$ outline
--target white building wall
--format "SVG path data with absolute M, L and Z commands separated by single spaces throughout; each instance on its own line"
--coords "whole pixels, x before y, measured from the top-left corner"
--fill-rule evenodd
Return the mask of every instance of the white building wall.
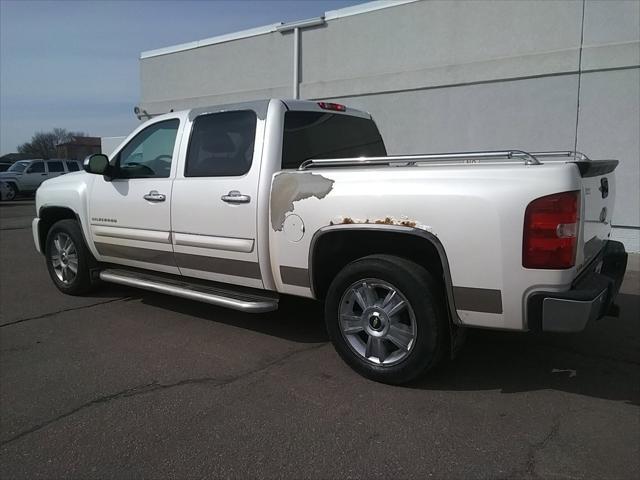
M 411 153 L 456 150 L 519 148 L 527 150 L 580 150 L 595 158 L 617 158 L 622 161 L 617 174 L 618 194 L 614 219 L 616 236 L 623 239 L 629 250 L 640 251 L 640 147 L 638 139 L 640 128 L 640 2 L 636 0 L 574 1 L 442 1 L 422 0 L 396 3 L 385 1 L 325 13 L 327 24 L 301 30 L 300 98 L 336 100 L 373 113 L 392 153 Z M 227 37 L 141 55 L 142 108 L 152 114 L 175 109 L 269 97 L 291 97 L 293 34 L 276 32 L 273 26 L 246 33 L 248 37 L 231 40 Z

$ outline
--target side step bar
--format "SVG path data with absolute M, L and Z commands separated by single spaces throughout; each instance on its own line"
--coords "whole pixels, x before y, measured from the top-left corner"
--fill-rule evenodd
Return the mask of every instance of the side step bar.
M 228 287 L 211 286 L 204 283 L 189 282 L 179 277 L 172 278 L 165 275 L 119 269 L 107 269 L 99 272 L 99 278 L 104 281 L 170 295 L 250 313 L 262 313 L 277 310 L 279 297 L 276 293 L 258 291 L 259 293 L 243 291 L 243 286 L 235 290 Z

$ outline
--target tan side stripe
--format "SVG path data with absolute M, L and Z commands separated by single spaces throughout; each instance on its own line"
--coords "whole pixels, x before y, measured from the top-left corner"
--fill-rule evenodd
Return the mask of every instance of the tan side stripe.
M 259 264 L 254 262 L 179 253 L 135 247 L 103 243 L 96 242 L 95 245 L 100 255 L 163 265 L 176 266 L 189 269 L 256 279 L 261 279 Z
M 95 245 L 97 250 L 100 255 L 113 257 L 144 262 L 172 266 L 176 266 L 173 252 L 120 245 L 96 242 Z
M 453 286 L 453 294 L 456 310 L 463 310 L 499 314 L 503 313 L 501 294 L 500 290 L 463 287 L 459 287 Z
M 181 253 L 175 253 L 175 255 L 178 267 L 196 270 L 248 278 L 261 279 L 260 268 L 258 262 L 252 262 L 230 259 L 187 254 Z
M 280 266 L 280 273 L 282 282 L 289 285 L 293 285 L 303 287 L 310 288 L 310 282 L 308 269 L 294 267 Z

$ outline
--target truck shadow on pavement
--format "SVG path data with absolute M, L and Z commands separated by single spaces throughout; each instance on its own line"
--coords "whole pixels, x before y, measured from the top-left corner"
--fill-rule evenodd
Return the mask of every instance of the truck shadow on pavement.
M 324 325 L 322 303 L 302 298 L 285 296 L 281 297 L 278 311 L 256 314 L 250 314 L 174 297 L 144 293 L 140 294 L 138 290 L 131 290 L 139 295 L 143 303 L 183 314 L 254 331 L 263 334 L 280 338 L 297 343 L 320 343 L 329 341 Z
M 620 318 L 606 317 L 587 326 L 584 332 L 573 334 L 531 333 L 516 333 L 481 330 L 469 330 L 465 345 L 457 358 L 411 386 L 419 389 L 460 391 L 499 390 L 504 394 L 541 390 L 556 390 L 580 395 L 620 401 L 640 406 L 640 325 L 637 318 L 640 307 L 640 295 L 619 294 L 616 302 L 620 307 Z
M 616 302 L 620 305 L 620 318 L 606 317 L 589 325 L 585 331 L 577 334 L 517 333 L 470 329 L 465 344 L 457 358 L 447 362 L 430 374 L 406 387 L 414 389 L 452 391 L 500 390 L 504 394 L 543 390 L 553 390 L 640 405 L 640 330 L 637 318 L 640 307 L 640 295 L 620 294 Z M 314 343 L 329 342 L 325 329 L 321 303 L 294 297 L 282 297 L 279 311 L 256 315 L 226 310 L 208 305 L 159 295 L 143 294 L 141 298 L 144 303 L 206 320 L 227 324 L 298 343 Z

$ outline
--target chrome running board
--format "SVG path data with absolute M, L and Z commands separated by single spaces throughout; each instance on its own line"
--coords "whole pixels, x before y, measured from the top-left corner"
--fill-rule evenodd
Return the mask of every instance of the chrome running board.
M 196 280 L 192 282 L 181 277 L 171 277 L 160 274 L 156 275 L 152 273 L 121 269 L 106 269 L 99 272 L 99 278 L 104 281 L 170 295 L 250 313 L 262 313 L 277 310 L 279 297 L 276 293 L 265 291 L 251 291 L 242 287 L 235 289 L 210 285 Z

